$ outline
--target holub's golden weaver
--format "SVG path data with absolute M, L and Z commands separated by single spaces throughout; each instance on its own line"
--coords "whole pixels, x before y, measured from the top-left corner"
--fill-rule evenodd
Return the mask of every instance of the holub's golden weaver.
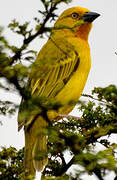
M 90 49 L 88 42 L 88 36 L 92 26 L 92 22 L 99 16 L 99 14 L 92 12 L 85 8 L 78 7 L 74 7 L 64 11 L 58 19 L 55 24 L 51 36 L 47 42 L 43 47 L 39 53 L 35 62 L 36 66 L 33 66 L 30 74 L 29 81 L 28 85 L 31 90 L 32 96 L 44 96 L 49 99 L 53 98 L 57 101 L 62 103 L 67 104 L 71 101 L 77 101 L 82 93 L 84 87 L 89 73 L 91 64 Z M 19 116 L 19 130 L 24 124 L 25 128 L 25 170 L 30 174 L 34 175 L 36 170 L 41 171 L 47 163 L 47 158 L 43 158 L 42 160 L 35 160 L 36 153 L 39 151 L 46 151 L 46 136 L 42 134 L 38 135 L 47 123 L 42 116 L 35 116 L 38 114 L 33 114 L 33 115 L 24 119 L 21 116 L 22 112 L 20 109 Z M 65 105 L 59 109 L 57 114 L 67 114 L 73 109 L 73 105 Z M 56 118 L 54 115 L 55 113 L 51 111 L 48 114 L 49 119 Z M 27 129 L 29 123 L 31 127 Z M 32 120 L 36 117 L 35 121 Z

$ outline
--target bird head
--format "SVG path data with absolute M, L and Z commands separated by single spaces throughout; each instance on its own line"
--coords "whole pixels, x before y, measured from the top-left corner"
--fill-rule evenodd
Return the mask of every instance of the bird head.
M 64 11 L 61 15 L 56 22 L 54 27 L 59 30 L 62 29 L 66 34 L 68 31 L 72 31 L 75 36 L 78 37 L 85 39 L 88 39 L 88 35 L 90 31 L 92 26 L 92 22 L 99 16 L 100 16 L 100 14 L 93 12 L 92 12 L 89 10 L 85 8 L 79 7 L 72 7 L 74 8 L 70 8 Z

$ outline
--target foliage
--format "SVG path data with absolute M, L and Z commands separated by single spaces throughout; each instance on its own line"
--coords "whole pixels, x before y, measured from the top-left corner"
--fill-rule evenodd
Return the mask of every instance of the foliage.
M 92 101 L 79 105 L 79 110 L 82 114 L 81 118 L 75 117 L 71 117 L 56 121 L 52 125 L 47 116 L 47 110 L 56 109 L 63 105 L 52 102 L 45 103 L 45 99 L 31 98 L 30 92 L 26 87 L 27 79 L 33 62 L 36 56 L 36 51 L 28 48 L 29 44 L 37 37 L 42 37 L 43 33 L 51 32 L 51 28 L 46 25 L 48 21 L 56 20 L 57 15 L 55 11 L 62 2 L 67 3 L 72 2 L 69 0 L 40 0 L 43 4 L 44 10 L 39 12 L 42 16 L 42 20 L 37 17 L 33 18 L 37 25 L 32 29 L 29 28 L 30 22 L 26 22 L 22 24 L 14 20 L 9 24 L 8 28 L 15 33 L 23 37 L 22 45 L 18 48 L 15 44 L 11 46 L 3 34 L 3 28 L 0 26 L 0 89 L 13 93 L 17 92 L 26 100 L 26 104 L 23 104 L 23 108 L 27 110 L 27 106 L 33 108 L 29 109 L 30 113 L 34 109 L 38 111 L 48 121 L 49 125 L 44 131 L 48 136 L 48 154 L 49 162 L 43 173 L 42 179 L 48 180 L 57 179 L 55 180 L 82 179 L 82 175 L 85 173 L 90 174 L 95 174 L 100 180 L 104 179 L 105 175 L 112 171 L 113 171 L 117 177 L 117 162 L 116 158 L 117 148 L 117 144 L 111 143 L 108 137 L 117 133 L 117 88 L 115 85 L 111 85 L 105 88 L 96 88 L 92 91 L 92 95 L 82 95 L 92 99 Z M 22 180 L 24 175 L 23 162 L 23 149 L 18 151 L 12 147 L 7 148 L 2 148 L 0 155 L 0 179 L 8 180 L 6 179 Z M 19 105 L 17 105 L 10 101 L 0 101 L 0 115 L 14 114 Z M 74 174 L 68 174 L 67 171 L 72 165 L 77 165 L 77 170 L 75 170 Z M 65 154 L 66 151 L 71 154 L 71 159 L 66 163 Z M 98 145 L 102 145 L 102 150 L 97 151 L 96 148 Z M 26 64 L 28 61 L 28 67 Z M 41 152 L 39 156 L 42 156 Z
M 49 163 L 44 170 L 42 179 L 48 180 L 53 179 L 70 179 L 68 178 L 75 179 L 82 179 L 83 172 L 90 174 L 94 173 L 99 179 L 103 179 L 109 172 L 113 171 L 117 176 L 117 162 L 116 158 L 117 148 L 117 144 L 111 143 L 108 137 L 113 133 L 117 133 L 117 118 L 115 109 L 117 108 L 117 99 L 116 101 L 117 93 L 117 88 L 113 84 L 105 88 L 96 88 L 91 92 L 97 97 L 94 97 L 98 99 L 98 103 L 94 101 L 89 101 L 88 104 L 85 103 L 79 106 L 79 110 L 82 111 L 82 116 L 79 120 L 75 118 L 71 118 L 60 120 L 49 126 L 47 130 L 44 132 L 48 134 L 48 151 Z M 0 174 L 3 179 L 7 180 L 6 175 L 12 179 L 14 178 L 21 179 L 23 175 L 23 150 L 18 151 L 14 148 L 10 147 L 11 148 L 3 148 L 0 154 L 0 164 L 1 162 L 0 168 Z M 78 165 L 77 170 L 75 170 L 74 174 L 65 174 L 70 166 L 74 165 Z M 66 164 L 65 155 L 65 151 L 69 151 L 71 155 L 71 160 Z M 103 148 L 98 151 L 94 148 L 100 144 Z M 92 98 L 94 96 L 89 96 Z M 44 153 L 40 154 L 40 156 Z
M 13 147 L 6 148 L 2 147 L 2 149 L 0 153 L 0 179 L 3 180 L 1 179 L 8 180 L 19 180 L 23 179 L 23 162 L 24 150 L 22 149 L 18 151 Z

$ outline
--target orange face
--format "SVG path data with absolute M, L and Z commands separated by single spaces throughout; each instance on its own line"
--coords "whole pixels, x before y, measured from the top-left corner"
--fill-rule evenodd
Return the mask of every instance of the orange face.
M 82 25 L 76 28 L 75 34 L 77 34 L 74 36 L 79 37 L 83 39 L 88 40 L 88 36 L 91 29 L 92 25 L 91 23 L 87 23 L 87 24 Z

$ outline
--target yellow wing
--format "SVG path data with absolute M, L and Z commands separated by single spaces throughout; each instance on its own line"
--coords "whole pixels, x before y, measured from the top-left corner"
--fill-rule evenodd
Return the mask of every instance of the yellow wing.
M 32 94 L 48 97 L 55 97 L 59 92 L 65 85 L 69 80 L 72 75 L 78 67 L 79 62 L 79 58 L 77 53 L 72 45 L 67 43 L 67 41 L 59 39 L 60 40 L 56 40 L 56 45 L 54 41 L 50 39 L 46 45 L 43 48 L 38 56 L 31 73 L 30 84 Z
M 33 66 L 32 67 L 31 73 L 29 78 L 28 87 L 32 89 L 31 90 L 32 95 L 39 96 L 44 96 L 49 98 L 53 98 L 54 97 L 62 90 L 78 67 L 79 63 L 79 58 L 77 53 L 72 45 L 66 41 L 62 39 L 56 39 L 56 41 L 49 39 L 49 40 L 46 44 L 42 49 L 39 54 Z M 25 120 L 21 120 L 20 117 L 20 112 L 19 114 L 19 127 L 21 128 L 24 123 Z

